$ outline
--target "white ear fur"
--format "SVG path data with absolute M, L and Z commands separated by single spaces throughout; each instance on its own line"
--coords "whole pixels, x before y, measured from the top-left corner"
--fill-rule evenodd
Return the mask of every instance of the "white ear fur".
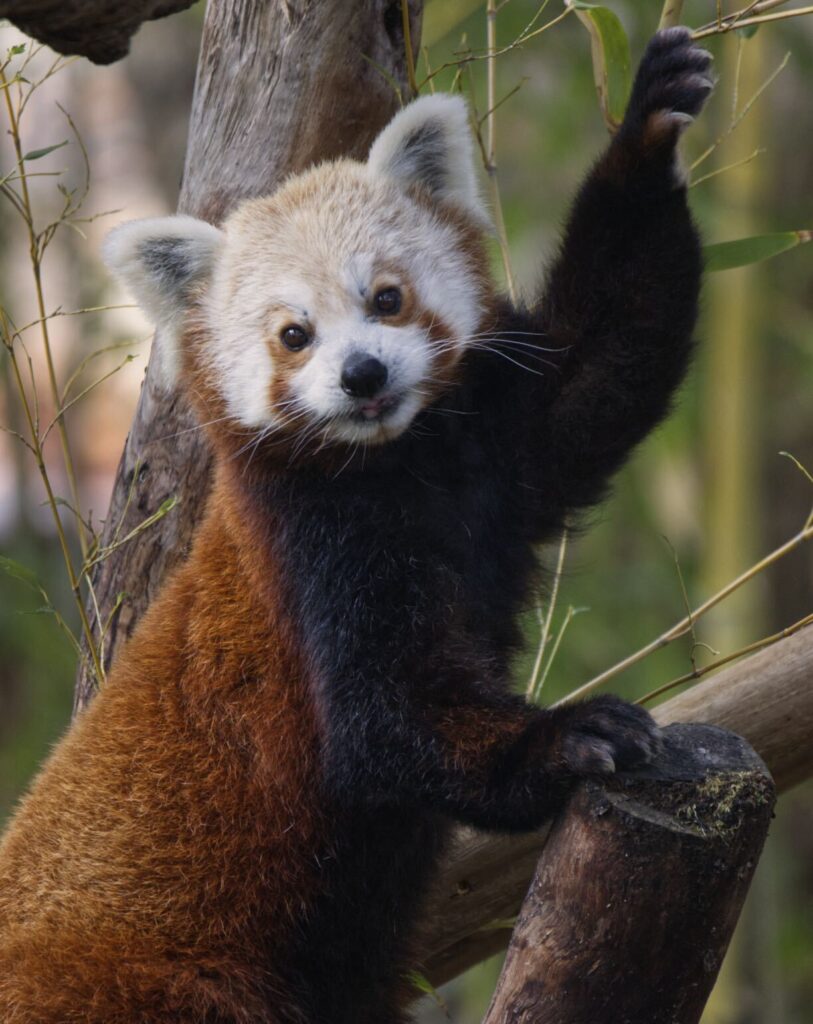
M 372 146 L 367 166 L 374 175 L 381 175 L 397 180 L 404 188 L 418 184 L 440 201 L 447 201 L 463 208 L 480 222 L 489 223 L 489 216 L 479 193 L 474 164 L 474 149 L 467 104 L 461 96 L 439 93 L 419 98 L 402 109 L 383 130 Z
M 102 252 L 106 264 L 124 283 L 146 315 L 157 327 L 157 349 L 163 381 L 170 386 L 175 382 L 178 369 L 178 334 L 186 311 L 192 285 L 210 275 L 223 240 L 222 232 L 209 224 L 188 216 L 177 216 L 131 221 L 116 227 L 105 239 Z

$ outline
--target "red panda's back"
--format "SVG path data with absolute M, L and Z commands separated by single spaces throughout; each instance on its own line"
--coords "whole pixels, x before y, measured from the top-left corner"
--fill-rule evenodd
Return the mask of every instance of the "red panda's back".
M 275 985 L 268 972 L 318 888 L 317 865 L 320 852 L 328 841 L 318 801 L 317 729 L 297 641 L 246 580 L 244 559 L 215 509 L 199 533 L 191 557 L 151 608 L 124 651 L 106 687 L 58 747 L 19 810 L 0 849 L 0 1018 L 6 1024 L 158 1021 L 267 1020 L 267 991 Z

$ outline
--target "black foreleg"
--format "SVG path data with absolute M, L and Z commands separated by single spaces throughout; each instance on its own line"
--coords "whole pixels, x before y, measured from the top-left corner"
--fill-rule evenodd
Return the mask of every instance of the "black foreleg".
M 676 144 L 683 129 L 700 110 L 711 89 L 708 54 L 694 46 L 686 29 L 673 29 L 658 34 L 649 45 L 640 65 L 624 122 L 602 158 L 596 164 L 576 198 L 559 253 L 538 303 L 506 327 L 517 339 L 535 337 L 555 366 L 540 384 L 524 375 L 524 400 L 514 401 L 516 433 L 527 437 L 521 477 L 531 495 L 537 494 L 537 528 L 542 534 L 558 526 L 568 511 L 590 505 L 600 498 L 610 477 L 630 451 L 662 418 L 688 366 L 702 271 L 700 245 L 687 205 L 685 184 L 677 163 Z

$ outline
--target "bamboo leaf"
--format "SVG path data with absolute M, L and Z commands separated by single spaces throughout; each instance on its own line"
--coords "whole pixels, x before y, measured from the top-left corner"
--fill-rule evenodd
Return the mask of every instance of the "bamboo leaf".
M 807 230 L 779 232 L 739 239 L 705 246 L 703 250 L 706 270 L 712 272 L 727 270 L 763 261 L 813 239 L 813 231 Z
M 22 161 L 29 162 L 40 159 L 61 148 L 67 145 L 69 140 L 63 140 L 62 142 L 40 149 L 30 151 L 23 156 Z
M 415 989 L 425 995 L 428 995 L 438 1006 L 443 1011 L 447 1018 L 450 1018 L 448 1007 L 436 989 L 426 977 L 426 976 L 417 971 L 410 971 L 406 976 L 407 980 L 413 985 Z
M 582 0 L 566 0 L 567 5 L 572 8 L 590 35 L 594 78 L 600 105 L 605 121 L 611 132 L 616 131 L 622 121 L 631 89 L 631 58 L 628 38 L 618 16 L 606 7 L 587 3 Z
M 20 563 L 4 556 L 0 556 L 0 569 L 13 578 L 23 583 L 38 593 L 43 593 L 43 589 L 35 573 Z

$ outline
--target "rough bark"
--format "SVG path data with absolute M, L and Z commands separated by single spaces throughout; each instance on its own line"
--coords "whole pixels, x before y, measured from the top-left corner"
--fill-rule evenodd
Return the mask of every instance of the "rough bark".
M 84 56 L 99 64 L 109 64 L 125 56 L 128 52 L 131 38 L 143 22 L 178 12 L 191 6 L 196 0 L 0 0 L 0 17 L 7 18 L 25 33 L 46 44 L 59 53 Z
M 813 774 L 813 629 L 809 628 L 733 666 L 657 708 L 654 715 L 661 724 L 693 721 L 722 726 L 744 736 L 768 765 L 780 793 Z M 520 837 L 491 836 L 460 828 L 436 884 L 426 904 L 423 942 L 425 974 L 438 985 L 506 946 L 511 936 L 511 920 L 517 913 L 547 838 L 548 830 Z
M 745 741 L 727 731 L 706 726 L 675 725 L 666 730 L 664 753 L 646 771 L 583 784 L 550 833 L 514 929 L 504 968 L 484 1024 L 582 1024 L 588 1020 L 620 1024 L 697 1024 L 715 980 L 763 846 L 775 801 L 774 785 L 764 764 Z
M 210 0 L 202 39 L 179 210 L 218 223 L 240 199 L 270 193 L 285 176 L 322 160 L 344 155 L 363 157 L 376 134 L 397 110 L 398 96 L 380 68 L 396 81 L 406 97 L 408 89 L 400 0 L 276 0 L 264 4 L 245 0 Z M 160 586 L 167 571 L 184 558 L 207 497 L 211 458 L 201 434 L 179 396 L 165 393 L 149 366 L 139 404 L 117 475 L 102 542 L 108 544 L 123 518 L 122 537 L 174 495 L 179 505 L 134 542 L 116 549 L 98 568 L 93 580 L 103 623 L 107 620 L 121 592 L 127 596 L 110 622 L 105 647 L 105 663 L 107 667 Z M 95 684 L 88 665 L 82 665 L 77 683 L 75 707 L 80 710 L 93 695 Z M 411 36 L 415 47 L 419 38 L 422 0 L 410 0 Z

